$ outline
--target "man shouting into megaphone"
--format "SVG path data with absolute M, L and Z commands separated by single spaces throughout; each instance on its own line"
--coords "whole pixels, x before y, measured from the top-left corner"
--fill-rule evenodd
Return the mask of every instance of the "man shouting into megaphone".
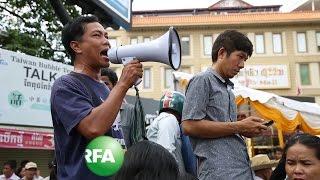
M 120 78 L 113 91 L 109 91 L 105 84 L 100 82 L 100 69 L 109 66 L 109 60 L 106 52 L 110 49 L 110 45 L 108 41 L 108 35 L 105 29 L 99 22 L 96 16 L 82 16 L 75 19 L 64 27 L 62 33 L 62 41 L 66 50 L 71 57 L 71 61 L 74 65 L 74 71 L 57 79 L 52 87 L 51 100 L 51 110 L 54 132 L 55 149 L 57 164 L 57 176 L 59 180 L 84 179 L 106 179 L 106 177 L 98 176 L 94 174 L 86 167 L 84 155 L 86 146 L 91 139 L 105 134 L 109 135 L 110 128 L 114 122 L 121 106 L 124 97 L 126 93 L 143 74 L 142 65 L 138 60 L 133 60 L 124 67 Z

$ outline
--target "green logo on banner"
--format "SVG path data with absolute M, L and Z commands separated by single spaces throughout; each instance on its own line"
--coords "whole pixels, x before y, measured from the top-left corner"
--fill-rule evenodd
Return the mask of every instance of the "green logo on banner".
M 8 103 L 13 107 L 18 108 L 22 106 L 26 100 L 25 99 L 23 95 L 23 94 L 16 90 L 11 92 L 10 93 L 8 96 Z
M 102 176 L 109 176 L 114 174 L 121 168 L 124 158 L 124 151 L 119 143 L 113 138 L 106 136 L 101 136 L 92 140 L 87 146 L 85 152 L 85 158 L 87 167 L 94 173 L 97 175 Z

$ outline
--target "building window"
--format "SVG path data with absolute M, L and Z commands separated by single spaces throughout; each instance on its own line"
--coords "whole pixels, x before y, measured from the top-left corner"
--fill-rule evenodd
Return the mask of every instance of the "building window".
M 164 77 L 165 81 L 165 88 L 169 88 L 173 87 L 173 73 L 172 75 L 173 70 L 170 68 L 165 68 L 165 79 Z
M 112 48 L 113 47 L 117 47 L 117 40 L 115 39 L 109 38 L 108 40 Z
M 320 32 L 317 32 L 316 35 L 317 51 L 320 52 Z
M 282 41 L 281 34 L 274 34 L 272 35 L 273 41 L 273 52 L 276 53 L 282 53 Z
M 131 45 L 136 44 L 138 43 L 138 39 L 136 38 L 132 38 L 131 37 L 130 42 Z
M 149 68 L 144 68 L 143 73 L 143 88 L 146 89 L 150 89 L 151 87 L 151 69 Z
M 212 36 L 204 36 L 203 39 L 204 54 L 205 56 L 209 56 L 211 55 L 212 47 L 213 40 Z
M 310 71 L 309 64 L 300 64 L 299 67 L 300 71 L 300 75 L 301 85 L 309 85 L 311 84 L 310 75 Z
M 307 52 L 307 47 L 306 38 L 306 34 L 304 33 L 297 33 L 297 44 L 298 52 Z
M 151 40 L 151 38 L 149 37 L 145 37 L 143 40 L 143 42 L 150 42 Z
M 182 55 L 185 56 L 189 56 L 190 54 L 190 37 L 182 37 L 181 39 L 181 43 Z
M 255 35 L 255 50 L 257 54 L 261 54 L 265 53 L 264 42 L 264 35 L 260 34 L 256 34 L 258 35 Z

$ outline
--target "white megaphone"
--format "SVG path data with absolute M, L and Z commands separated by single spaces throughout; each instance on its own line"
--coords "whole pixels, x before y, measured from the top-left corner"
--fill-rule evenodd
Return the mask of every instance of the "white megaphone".
M 110 62 L 116 64 L 123 64 L 125 65 L 131 61 L 135 58 L 142 62 L 158 62 L 166 64 L 170 66 L 175 70 L 178 70 L 181 64 L 181 46 L 179 36 L 175 28 L 171 27 L 165 34 L 158 38 L 149 42 L 123 46 L 111 48 L 108 52 L 108 57 Z M 136 86 L 141 83 L 142 79 L 139 79 L 135 84 Z

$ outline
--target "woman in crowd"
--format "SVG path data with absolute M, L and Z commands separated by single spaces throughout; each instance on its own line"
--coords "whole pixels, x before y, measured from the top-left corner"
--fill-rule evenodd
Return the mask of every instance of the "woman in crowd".
M 298 134 L 290 138 L 285 147 L 284 152 L 279 164 L 271 176 L 271 180 L 280 180 L 284 179 L 293 180 L 318 180 L 320 177 L 320 139 L 319 137 L 307 134 Z

